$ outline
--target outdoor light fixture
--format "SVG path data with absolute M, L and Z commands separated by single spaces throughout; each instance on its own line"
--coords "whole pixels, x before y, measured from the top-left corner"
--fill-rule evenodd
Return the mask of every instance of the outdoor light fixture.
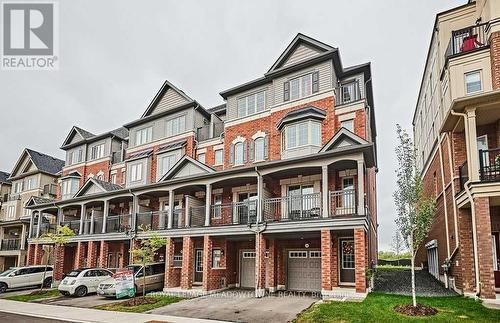
M 309 248 L 309 243 L 306 243 L 305 246 L 305 248 Z
M 221 256 L 224 256 L 224 249 L 221 249 Z

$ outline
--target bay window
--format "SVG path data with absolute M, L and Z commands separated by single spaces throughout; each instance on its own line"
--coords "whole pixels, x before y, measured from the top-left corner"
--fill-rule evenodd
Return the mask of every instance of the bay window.
M 321 126 L 319 122 L 309 120 L 294 124 L 289 125 L 285 127 L 284 136 L 284 140 L 283 140 L 285 149 L 290 149 L 302 146 L 310 145 L 321 146 Z

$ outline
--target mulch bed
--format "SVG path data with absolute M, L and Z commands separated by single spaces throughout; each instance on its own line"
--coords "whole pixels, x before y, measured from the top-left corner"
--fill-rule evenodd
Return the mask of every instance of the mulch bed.
M 47 290 L 35 290 L 37 291 L 33 291 L 27 295 L 43 295 L 47 293 L 48 292 L 50 291 Z
M 402 305 L 398 305 L 393 308 L 396 312 L 410 316 L 430 316 L 435 315 L 439 312 L 436 309 L 425 305 L 419 304 L 417 302 L 417 306 L 415 308 L 412 304 Z
M 138 297 L 134 300 L 133 298 L 120 303 L 120 305 L 125 306 L 134 306 L 148 304 L 153 304 L 158 302 L 159 300 L 160 299 L 149 297 L 144 298 L 140 297 Z

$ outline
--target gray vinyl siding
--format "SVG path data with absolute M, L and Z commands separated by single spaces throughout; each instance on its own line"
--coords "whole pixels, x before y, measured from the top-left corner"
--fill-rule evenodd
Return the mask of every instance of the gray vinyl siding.
M 210 123 L 210 120 L 207 120 L 204 116 L 204 115 L 199 112 L 195 110 L 194 115 L 194 128 L 202 127 L 203 126 Z
M 174 90 L 170 88 L 166 92 L 158 104 L 154 109 L 152 113 L 152 114 L 156 114 L 167 110 L 175 107 L 179 106 L 188 102 L 184 97 Z
M 127 162 L 126 173 L 127 180 L 126 182 L 126 186 L 129 187 L 144 185 L 150 182 L 149 180 L 150 172 L 150 158 L 144 158 L 142 159 L 134 160 L 130 162 Z M 132 182 L 131 179 L 131 168 L 130 170 L 131 165 L 135 165 L 136 164 L 141 164 L 142 166 L 142 179 L 139 181 Z
M 332 89 L 336 83 L 336 78 L 334 74 L 333 68 L 332 61 L 326 61 L 321 63 L 284 76 L 273 80 L 274 96 L 274 105 L 279 104 L 284 102 L 284 94 L 283 96 L 284 83 L 290 80 L 300 76 L 306 74 L 318 71 L 319 73 L 319 92 L 321 92 Z
M 137 126 L 130 129 L 129 134 L 129 148 L 136 147 L 136 135 L 137 131 L 152 126 L 152 141 L 155 141 L 167 138 L 166 134 L 167 128 L 166 130 L 167 120 L 183 115 L 186 115 L 186 132 L 195 130 L 194 116 L 195 112 L 194 108 L 190 108 L 179 112 L 163 117 Z
M 82 136 L 78 133 L 75 132 L 74 136 L 73 137 L 68 144 L 71 144 L 76 143 L 83 140 Z
M 305 60 L 309 59 L 319 54 L 320 52 L 309 46 L 302 44 L 293 52 L 293 53 L 283 65 L 283 67 L 289 66 L 299 62 Z
M 104 144 L 104 152 L 103 157 L 108 157 L 110 154 L 110 148 L 111 138 L 106 138 L 106 139 L 92 143 L 88 145 L 87 154 L 87 161 L 91 161 L 91 157 L 92 147 Z
M 72 165 L 71 163 L 70 156 L 72 152 L 76 154 L 78 150 L 82 149 L 82 161 L 80 162 L 84 162 L 85 161 L 86 151 L 86 145 L 82 145 L 70 149 L 66 151 L 66 161 L 65 165 L 68 166 Z
M 273 105 L 274 99 L 273 95 L 272 84 L 271 83 L 266 85 L 258 87 L 252 89 L 227 98 L 226 108 L 227 118 L 226 120 L 232 120 L 238 118 L 237 109 L 237 103 L 240 98 L 265 90 L 266 92 L 265 106 L 265 110 L 269 109 Z

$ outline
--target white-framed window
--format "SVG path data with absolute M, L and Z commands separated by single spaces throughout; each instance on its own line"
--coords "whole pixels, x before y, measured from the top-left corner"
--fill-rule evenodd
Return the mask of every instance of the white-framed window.
M 475 93 L 480 92 L 482 91 L 481 76 L 481 71 L 474 71 L 465 74 L 465 85 L 466 95 Z
M 354 269 L 355 267 L 355 252 L 354 248 L 355 248 L 353 240 L 342 240 L 341 242 L 342 268 L 343 269 Z
M 265 158 L 265 138 L 263 137 L 261 137 L 254 140 L 254 155 L 255 153 L 254 160 L 257 161 L 263 161 Z
M 72 151 L 69 152 L 69 156 L 68 161 L 71 165 L 76 164 L 82 162 L 82 159 L 83 151 L 80 147 L 80 149 Z
M 308 251 L 289 251 L 289 258 L 307 258 Z
M 27 177 L 25 189 L 27 190 L 31 190 L 36 188 L 37 184 L 37 179 L 34 177 L 29 177 L 28 179 Z
M 321 251 L 310 251 L 309 253 L 309 257 L 312 258 L 321 258 Z
M 98 180 L 104 181 L 104 174 L 100 173 L 98 173 L 96 177 Z
M 136 163 L 138 164 L 134 164 L 130 165 L 130 173 L 131 171 L 130 178 L 131 182 L 135 182 L 143 180 L 142 179 L 142 163 Z
M 168 155 L 162 156 L 160 158 L 161 170 L 162 176 L 168 172 L 175 164 L 177 161 L 177 156 L 174 154 L 170 155 Z
M 182 261 L 183 257 L 182 254 L 178 254 L 173 256 L 173 266 L 176 267 L 182 267 Z
M 32 214 L 32 210 L 30 209 L 26 209 L 25 207 L 24 212 L 24 216 L 30 216 Z
M 241 142 L 234 144 L 234 164 L 236 165 L 240 165 L 244 163 L 244 144 L 246 143 Z
M 216 151 L 215 149 L 214 155 L 215 165 L 222 165 L 223 163 L 223 149 L 217 149 Z
M 253 251 L 249 251 L 247 252 L 243 252 L 242 255 L 243 258 L 254 258 L 256 257 L 256 253 Z
M 9 206 L 7 212 L 8 218 L 14 218 L 15 216 L 15 206 Z
M 289 149 L 307 145 L 313 145 L 320 146 L 321 140 L 321 125 L 319 122 L 310 120 L 294 124 L 289 125 L 285 127 L 284 136 L 284 145 L 285 149 Z
M 19 182 L 15 182 L 14 185 L 14 192 L 15 194 L 20 193 L 23 189 L 23 182 L 21 181 Z
M 113 184 L 117 184 L 117 175 L 118 174 L 114 173 L 112 174 L 111 175 L 111 183 Z
M 312 94 L 312 73 L 310 73 L 300 77 L 290 80 L 290 99 L 292 100 L 308 96 Z
M 213 210 L 214 210 L 212 218 L 215 219 L 220 219 L 222 215 L 222 194 L 215 194 L 214 197 L 214 203 Z
M 61 194 L 63 199 L 69 198 L 73 197 L 76 192 L 78 191 L 79 185 L 79 179 L 77 178 L 70 178 L 62 180 L 61 185 Z
M 104 157 L 104 143 L 97 145 L 91 147 L 91 160 L 99 159 L 100 158 Z
M 186 115 L 182 115 L 177 117 L 167 120 L 166 125 L 167 129 L 166 133 L 168 137 L 173 136 L 174 136 L 185 131 L 186 129 Z
M 148 143 L 152 141 L 152 126 L 150 126 L 139 130 L 138 129 L 136 133 L 135 142 L 136 146 L 141 145 Z
M 354 119 L 351 119 L 347 120 L 341 121 L 341 127 L 342 127 L 352 132 L 354 132 Z
M 213 249 L 212 254 L 212 268 L 221 268 L 222 250 L 220 249 Z
M 205 159 L 206 155 L 205 153 L 201 153 L 197 155 L 197 160 L 200 162 L 205 164 Z
M 266 91 L 262 91 L 255 93 L 238 99 L 237 104 L 238 117 L 242 117 L 254 114 L 262 111 L 265 109 Z

